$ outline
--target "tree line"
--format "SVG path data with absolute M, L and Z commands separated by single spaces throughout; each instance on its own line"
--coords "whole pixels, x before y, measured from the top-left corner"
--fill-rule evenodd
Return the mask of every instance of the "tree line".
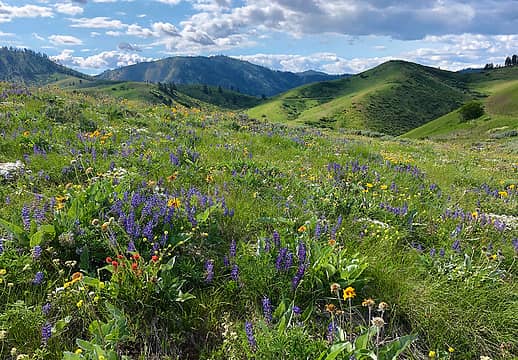
M 514 54 L 511 56 L 507 56 L 504 63 L 503 67 L 509 67 L 518 65 L 518 55 Z M 495 65 L 492 63 L 487 63 L 484 68 L 484 70 L 488 70 L 502 67 L 500 64 Z

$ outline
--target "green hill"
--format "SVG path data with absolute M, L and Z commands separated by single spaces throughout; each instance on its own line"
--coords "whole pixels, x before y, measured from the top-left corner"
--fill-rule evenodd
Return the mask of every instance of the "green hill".
M 470 74 L 466 80 L 467 85 L 474 91 L 479 92 L 483 97 L 483 102 L 486 114 L 478 119 L 463 122 L 457 109 L 437 119 L 410 131 L 402 136 L 409 138 L 426 138 L 440 140 L 466 140 L 471 141 L 476 140 L 499 139 L 518 135 L 518 68 L 501 68 L 477 74 Z
M 170 105 L 176 102 L 188 107 L 200 107 L 215 106 L 233 110 L 248 108 L 260 104 L 263 100 L 256 97 L 228 90 L 221 88 L 204 85 L 166 84 L 155 84 L 140 82 L 129 82 L 102 80 L 95 79 L 91 80 L 87 80 L 74 77 L 65 77 L 51 84 L 61 88 L 72 91 L 77 91 L 92 95 L 103 96 L 109 96 L 123 99 L 144 101 L 153 104 L 157 104 L 161 103 Z
M 120 81 L 159 82 L 181 84 L 204 84 L 223 88 L 255 96 L 271 96 L 305 84 L 338 78 L 339 76 L 313 71 L 298 73 L 276 71 L 244 61 L 224 56 L 215 56 L 211 57 L 172 57 L 151 62 L 146 62 L 107 71 L 99 75 L 99 79 Z
M 31 84 L 39 83 L 39 84 L 57 80 L 63 77 L 73 76 L 84 79 L 88 79 L 88 76 L 60 65 L 50 60 L 46 55 L 37 53 L 27 49 L 19 49 L 0 47 L 0 80 L 12 82 L 30 83 Z
M 249 115 L 256 118 L 265 117 L 273 121 L 288 121 L 323 127 L 358 129 L 365 129 L 394 135 L 401 134 L 453 110 L 472 96 L 465 84 L 464 77 L 459 74 L 402 61 L 390 61 L 375 68 L 349 78 L 307 85 L 290 91 L 277 97 L 266 103 L 250 110 Z

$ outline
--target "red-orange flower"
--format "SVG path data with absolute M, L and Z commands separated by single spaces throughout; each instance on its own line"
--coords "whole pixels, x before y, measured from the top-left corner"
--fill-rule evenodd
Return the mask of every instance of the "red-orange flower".
M 132 255 L 133 259 L 138 261 L 140 259 L 140 255 L 137 253 L 136 253 Z
M 112 261 L 112 263 L 111 263 L 114 268 L 117 268 L 119 264 L 118 263 L 117 261 Z
M 138 263 L 134 262 L 132 264 L 132 270 L 134 270 L 134 271 L 138 269 Z
M 157 262 L 159 259 L 160 258 L 156 255 L 153 255 L 151 258 L 151 259 L 153 262 Z
M 109 263 L 107 264 L 111 263 L 113 262 L 111 261 L 113 261 L 111 257 L 106 257 L 106 261 L 105 259 L 106 263 Z

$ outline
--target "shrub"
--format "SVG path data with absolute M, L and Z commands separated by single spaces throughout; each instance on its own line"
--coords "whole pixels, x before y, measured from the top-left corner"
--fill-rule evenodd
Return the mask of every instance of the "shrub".
M 477 101 L 470 101 L 462 106 L 459 111 L 460 117 L 462 122 L 464 122 L 481 117 L 484 113 L 484 109 L 483 104 Z

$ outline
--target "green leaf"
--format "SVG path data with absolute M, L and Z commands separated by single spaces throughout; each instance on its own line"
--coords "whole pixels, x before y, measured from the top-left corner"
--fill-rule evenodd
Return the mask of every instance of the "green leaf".
M 94 351 L 94 344 L 88 341 L 80 339 L 76 339 L 76 344 L 82 349 L 86 351 Z
M 33 247 L 39 245 L 43 242 L 47 240 L 50 240 L 54 238 L 56 234 L 55 229 L 53 225 L 42 225 L 37 232 L 34 233 L 30 238 L 30 246 Z
M 0 227 L 4 228 L 6 231 L 14 235 L 15 239 L 19 241 L 20 245 L 26 245 L 28 244 L 28 240 L 26 232 L 20 227 L 12 223 L 0 218 Z
M 342 343 L 344 342 L 340 343 L 337 343 L 332 345 L 327 356 L 326 356 L 325 360 L 334 360 L 338 355 L 344 351 L 346 351 L 350 352 L 352 349 L 352 345 L 348 342 Z
M 380 351 L 380 359 L 387 360 L 397 360 L 399 355 L 404 352 L 409 345 L 417 338 L 415 335 L 407 335 L 401 337 L 397 340 L 394 341 L 383 347 Z
M 176 296 L 176 301 L 179 302 L 184 302 L 188 300 L 194 299 L 197 297 L 189 293 L 184 293 L 181 291 L 179 291 L 177 298 Z
M 66 351 L 63 354 L 62 360 L 74 360 L 81 359 L 81 355 Z
M 276 309 L 273 314 L 274 317 L 279 318 L 285 313 L 286 309 L 286 304 L 283 300 Z
M 83 246 L 82 251 L 80 257 L 80 268 L 86 270 L 88 270 L 90 265 L 90 258 L 89 249 L 87 245 Z

